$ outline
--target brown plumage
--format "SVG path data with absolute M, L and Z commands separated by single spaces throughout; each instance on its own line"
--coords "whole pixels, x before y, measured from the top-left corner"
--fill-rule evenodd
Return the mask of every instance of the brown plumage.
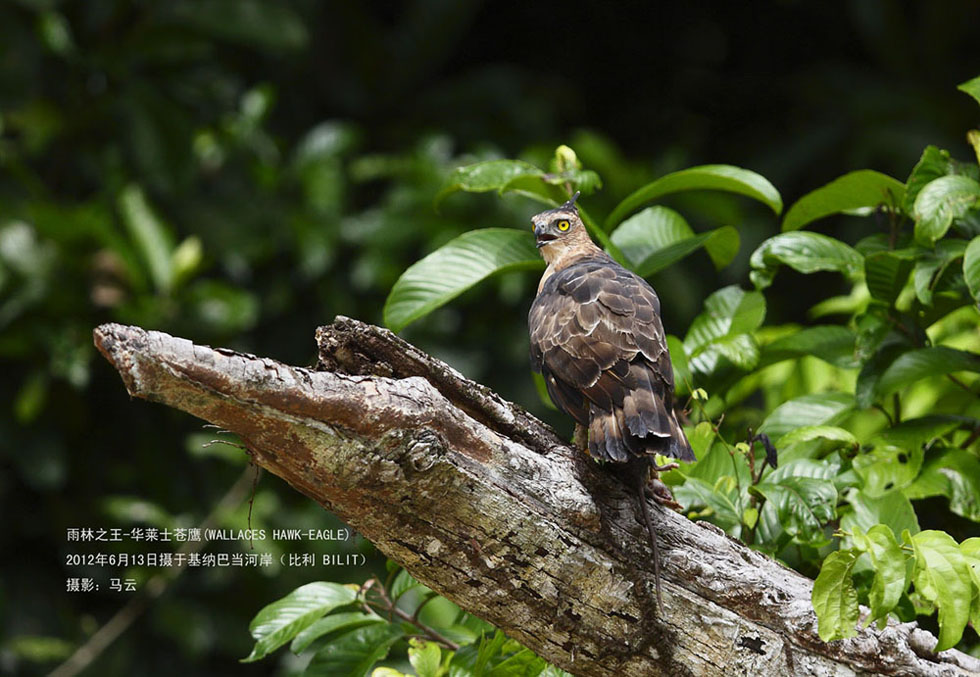
M 621 266 L 592 242 L 571 198 L 565 205 L 532 216 L 538 247 L 548 265 L 529 313 L 529 325 L 532 367 L 543 375 L 552 402 L 588 431 L 587 453 L 594 459 L 620 464 L 625 473 L 633 476 L 654 553 L 658 601 L 659 597 L 659 554 L 644 494 L 650 470 L 663 470 L 652 462 L 655 453 L 687 461 L 696 460 L 673 409 L 674 383 L 657 294 L 646 281 Z
M 622 267 L 591 241 L 572 201 L 561 207 L 533 216 L 539 249 L 549 265 L 543 276 L 529 314 L 532 367 L 543 375 L 549 394 L 556 405 L 589 431 L 588 453 L 595 459 L 622 463 L 658 453 L 690 462 L 695 457 L 673 410 L 673 374 L 660 315 L 660 302 L 654 290 L 645 280 Z M 566 231 L 558 226 L 567 223 Z

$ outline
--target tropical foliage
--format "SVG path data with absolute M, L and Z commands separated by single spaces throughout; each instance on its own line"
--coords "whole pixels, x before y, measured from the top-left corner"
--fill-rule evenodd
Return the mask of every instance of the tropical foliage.
M 68 543 L 66 530 L 82 527 L 159 532 L 211 524 L 220 529 L 344 528 L 338 519 L 272 476 L 257 477 L 240 447 L 210 443 L 217 434 L 192 417 L 131 398 L 91 344 L 91 328 L 106 321 L 131 323 L 300 365 L 314 360 L 313 329 L 340 314 L 382 324 L 388 294 L 407 268 L 462 235 L 496 228 L 510 231 L 511 246 L 492 239 L 479 243 L 515 266 L 499 275 L 480 258 L 486 276 L 446 302 L 456 287 L 441 284 L 430 307 L 387 305 L 404 338 L 567 432 L 568 420 L 539 399 L 527 370 L 525 317 L 540 263 L 525 256 L 527 216 L 579 184 L 595 237 L 660 289 L 678 369 L 689 340 L 690 434 L 719 435 L 736 453 L 779 404 L 804 394 L 851 393 L 858 371 L 850 349 L 852 276 L 826 270 L 802 274 L 772 253 L 762 273 L 773 280 L 758 296 L 749 277 L 751 252 L 776 231 L 772 196 L 737 170 L 693 166 L 727 161 L 763 173 L 790 201 L 848 169 L 870 167 L 902 180 L 928 142 L 968 158 L 961 131 L 976 124 L 976 106 L 951 85 L 970 76 L 980 7 L 970 0 L 937 3 L 786 3 L 762 15 L 689 3 L 510 4 L 504 11 L 480 0 L 332 3 L 303 0 L 175 0 L 171 2 L 15 0 L 0 4 L 0 459 L 0 513 L 5 514 L 0 603 L 0 673 L 47 674 L 78 652 L 92 674 L 297 674 L 318 645 L 237 666 L 252 649 L 247 620 L 268 602 L 319 578 L 362 589 L 365 580 L 387 580 L 386 559 L 357 534 L 344 541 L 241 540 L 201 543 L 202 556 L 267 556 L 265 567 L 75 566 L 66 557 L 146 553 L 150 543 Z M 960 546 L 978 531 L 968 515 L 971 444 L 944 466 L 930 462 L 967 441 L 962 427 L 926 447 L 916 481 L 935 495 L 909 499 L 921 530 L 944 530 Z M 688 509 L 772 551 L 756 514 L 774 499 L 739 492 L 741 504 L 728 515 L 718 492 L 746 474 L 729 456 L 726 473 L 694 467 L 670 479 L 704 495 Z M 934 238 L 933 312 L 948 305 L 945 281 L 976 253 L 946 251 L 973 212 L 950 202 L 922 232 Z M 876 200 L 853 196 L 845 212 L 806 226 L 854 247 L 887 217 L 851 215 Z M 854 545 L 831 534 L 820 548 L 790 540 L 776 555 L 812 576 L 832 549 Z M 837 422 L 864 446 L 885 415 L 856 405 Z M 420 612 L 423 624 L 448 638 L 459 611 L 434 598 Z M 953 382 L 929 377 L 899 388 L 903 423 L 916 417 L 917 392 Z M 846 488 L 839 490 L 835 512 L 855 511 L 873 541 L 874 513 Z M 361 567 L 283 566 L 292 556 L 356 555 Z M 493 162 L 516 168 L 503 198 L 492 172 L 482 183 L 463 168 Z M 873 584 L 872 553 L 857 557 L 850 579 L 862 604 Z M 396 640 L 379 668 L 412 672 L 410 638 Z M 893 613 L 907 619 L 929 609 L 912 582 Z M 929 340 L 955 350 L 972 350 L 949 324 Z M 773 376 L 739 401 L 722 377 L 749 392 L 753 375 L 768 368 Z M 965 391 L 956 386 L 928 413 L 949 414 Z M 833 324 L 781 347 L 780 334 Z M 938 173 L 920 175 L 922 181 L 962 174 L 940 158 Z M 808 316 L 807 309 L 837 295 L 827 314 Z M 82 580 L 100 587 L 69 593 L 65 582 Z M 800 26 L 820 48 L 799 50 Z M 133 582 L 136 592 L 111 588 L 110 577 Z M 507 643 L 485 665 L 519 651 Z M 406 595 L 397 602 L 410 615 L 418 598 Z M 969 650 L 977 638 L 968 628 L 958 646 Z M 131 624 L 109 644 L 100 628 L 115 630 Z M 541 40 L 543 34 L 577 36 L 573 42 Z M 915 550 L 893 531 L 905 558 Z M 938 631 L 937 613 L 918 620 Z M 725 304 L 743 306 L 729 323 Z M 951 375 L 973 387 L 969 370 Z M 443 665 L 455 649 L 439 644 Z M 576 150 L 555 158 L 559 142 Z M 877 402 L 893 416 L 893 398 Z M 679 191 L 695 178 L 702 189 Z
M 905 182 L 871 170 L 853 171 L 803 196 L 785 212 L 781 232 L 763 241 L 751 255 L 751 291 L 732 284 L 709 295 L 684 336 L 669 336 L 679 394 L 689 395 L 687 431 L 698 460 L 664 476 L 691 518 L 709 520 L 746 543 L 816 577 L 813 596 L 821 637 L 828 641 L 856 635 L 860 602 L 871 608 L 864 624 L 937 613 L 940 651 L 958 644 L 968 624 L 980 628 L 980 537 L 958 541 L 941 529 L 920 530 L 916 507 L 923 500 L 940 496 L 950 513 L 980 523 L 980 163 L 980 131 L 971 131 L 978 162 L 959 162 L 939 148 L 928 146 Z M 737 228 L 727 225 L 696 234 L 679 211 L 650 203 L 678 191 L 723 190 L 756 199 L 779 215 L 783 204 L 777 190 L 762 176 L 738 167 L 707 165 L 665 175 L 631 193 L 602 220 L 591 214 L 583 197 L 580 211 L 590 232 L 616 259 L 646 277 L 703 248 L 719 269 L 732 262 L 740 246 Z M 393 286 L 384 316 L 392 329 L 401 329 L 493 275 L 542 267 L 529 232 L 494 227 L 466 232 L 408 268 Z M 602 185 L 597 175 L 581 167 L 572 148 L 561 146 L 546 170 L 521 161 L 494 160 L 457 168 L 439 196 L 457 191 L 519 193 L 551 207 L 577 190 L 589 195 Z M 826 298 L 809 309 L 810 325 L 765 325 L 767 296 L 785 268 L 807 276 L 823 272 L 843 276 L 850 292 Z M 806 229 L 838 213 L 872 218 L 878 231 L 851 243 Z M 328 657 L 354 638 L 341 636 L 319 650 Z M 399 627 L 391 623 L 387 634 L 379 628 L 379 647 L 387 647 Z M 961 86 L 980 100 L 980 78 Z M 254 628 L 259 650 L 266 638 Z

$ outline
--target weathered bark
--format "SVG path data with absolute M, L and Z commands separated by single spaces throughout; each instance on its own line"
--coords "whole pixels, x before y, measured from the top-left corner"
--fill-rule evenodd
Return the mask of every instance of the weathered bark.
M 651 556 L 635 499 L 610 474 L 582 457 L 536 418 L 384 330 L 343 317 L 317 331 L 322 370 L 315 371 L 121 325 L 104 325 L 95 331 L 96 345 L 121 374 L 130 394 L 179 408 L 240 435 L 256 462 L 342 518 L 425 584 L 497 626 L 550 661 L 577 675 L 967 675 L 980 673 L 980 661 L 952 650 L 934 654 L 935 638 L 912 623 L 863 630 L 853 639 L 824 644 L 817 636 L 808 579 L 727 537 L 721 530 L 656 507 L 652 509 L 664 559 L 664 614 L 656 613 Z

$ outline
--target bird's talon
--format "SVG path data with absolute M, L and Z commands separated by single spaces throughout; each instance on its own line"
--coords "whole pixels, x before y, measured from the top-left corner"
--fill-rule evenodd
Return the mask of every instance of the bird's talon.
M 667 485 L 658 479 L 653 479 L 648 486 L 648 492 L 654 500 L 663 506 L 679 512 L 683 511 L 683 506 L 676 501 Z

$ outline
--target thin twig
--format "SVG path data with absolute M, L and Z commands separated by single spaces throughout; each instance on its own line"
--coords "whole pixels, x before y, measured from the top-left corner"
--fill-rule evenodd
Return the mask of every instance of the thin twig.
M 377 578 L 372 578 L 362 586 L 363 596 L 362 607 L 367 607 L 371 612 L 370 606 L 371 602 L 367 598 L 367 593 L 372 587 L 381 600 L 381 607 L 390 614 L 389 619 L 393 615 L 417 628 L 430 639 L 454 651 L 459 649 L 460 645 L 447 638 L 434 629 L 424 624 L 413 615 L 409 614 L 401 609 L 392 601 L 384 587 Z

